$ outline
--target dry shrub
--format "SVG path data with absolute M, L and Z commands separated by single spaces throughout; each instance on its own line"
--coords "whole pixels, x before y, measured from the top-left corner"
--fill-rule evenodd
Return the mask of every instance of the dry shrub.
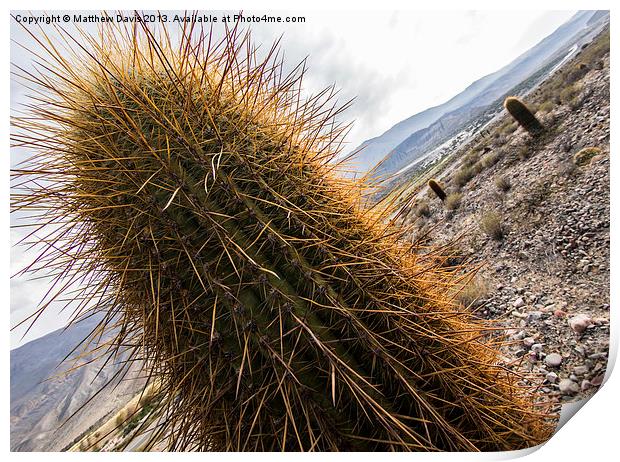
M 502 240 L 506 233 L 505 227 L 503 223 L 503 220 L 500 214 L 494 211 L 488 211 L 483 214 L 479 221 L 479 225 L 481 230 L 488 236 L 495 240 Z

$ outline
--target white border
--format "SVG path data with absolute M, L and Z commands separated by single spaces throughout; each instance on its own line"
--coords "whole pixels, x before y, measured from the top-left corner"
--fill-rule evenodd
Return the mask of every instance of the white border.
M 253 2 L 225 1 L 187 1 L 183 2 L 143 1 L 122 2 L 114 1 L 87 4 L 75 1 L 30 1 L 8 2 L 5 21 L 9 21 L 8 9 L 80 9 L 86 6 L 95 9 L 220 9 L 294 9 L 300 12 L 314 10 L 386 10 L 391 9 L 422 10 L 459 10 L 480 9 L 497 10 L 610 9 L 613 23 L 611 29 L 612 69 L 615 69 L 615 47 L 619 45 L 614 6 L 610 1 L 545 0 L 547 1 L 521 0 L 517 2 L 500 2 L 492 0 L 437 0 L 415 4 L 402 0 L 383 0 L 372 4 L 349 1 L 319 0 L 294 4 L 289 0 L 267 0 Z M 468 453 L 414 454 L 387 454 L 381 457 L 412 460 L 504 460 L 526 455 L 530 461 L 604 461 L 617 458 L 618 446 L 618 420 L 620 384 L 617 373 L 610 377 L 608 372 L 608 380 L 598 393 L 547 443 L 534 452 L 472 454 Z M 617 212 L 612 206 L 617 203 L 620 176 L 617 171 L 614 148 L 611 163 L 611 220 L 612 224 L 611 255 L 611 345 L 609 370 L 611 370 L 617 356 L 618 328 L 615 312 L 618 299 L 617 268 L 618 259 L 615 242 Z M 330 460 L 351 455 L 320 454 L 178 454 L 173 456 L 204 460 L 260 460 L 271 461 L 282 458 L 306 458 Z M 3 430 L 5 451 L 9 452 L 9 334 L 9 308 L 5 305 L 2 335 L 6 338 L 2 359 L 3 379 L 1 383 L 4 409 Z M 145 457 L 171 457 L 163 454 L 128 454 L 104 456 L 96 453 L 81 454 L 55 453 L 10 453 L 11 458 L 23 460 L 39 459 L 43 456 L 48 460 L 57 460 L 74 457 L 81 461 L 104 457 L 119 457 L 136 460 Z M 2 272 L 2 295 L 9 297 L 9 250 L 8 181 L 1 186 L 5 207 L 0 242 L 8 243 L 1 249 L 0 257 L 5 263 Z M 9 150 L 9 129 L 8 125 L 10 101 L 9 96 L 9 27 L 2 27 L 2 33 L 5 45 L 2 51 L 5 81 L 2 93 L 5 122 L 2 132 L 3 146 Z M 611 145 L 615 148 L 619 99 L 616 93 L 616 73 L 612 73 L 612 97 L 611 110 L 612 124 Z M 377 456 L 371 454 L 355 454 L 355 459 L 368 460 Z M 5 155 L 5 163 L 7 176 L 9 169 L 9 155 Z

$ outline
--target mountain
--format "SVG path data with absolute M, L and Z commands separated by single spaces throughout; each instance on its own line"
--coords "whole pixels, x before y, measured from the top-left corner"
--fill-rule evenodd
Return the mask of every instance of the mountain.
M 491 119 L 501 108 L 501 102 L 508 93 L 518 90 L 525 92 L 538 83 L 557 65 L 598 34 L 609 20 L 609 11 L 580 11 L 546 38 L 501 69 L 474 82 L 463 91 L 442 105 L 430 108 L 398 123 L 381 135 L 364 142 L 352 152 L 358 152 L 349 165 L 351 169 L 361 173 L 369 172 L 374 166 L 373 176 L 387 178 L 415 163 L 422 161 L 437 148 L 462 132 L 466 135 L 478 129 Z
M 135 368 L 122 380 L 114 379 L 113 384 L 96 396 L 97 391 L 119 371 L 121 358 L 108 364 L 99 372 L 104 363 L 102 358 L 65 374 L 74 362 L 63 363 L 63 359 L 95 328 L 100 318 L 92 317 L 64 329 L 60 329 L 26 344 L 10 352 L 10 447 L 12 451 L 59 451 L 71 444 L 74 439 L 107 416 L 120 408 L 133 397 L 143 384 L 142 379 L 136 379 Z M 94 395 L 95 397 L 73 417 L 66 420 Z M 80 359 L 80 364 L 94 358 L 88 355 Z

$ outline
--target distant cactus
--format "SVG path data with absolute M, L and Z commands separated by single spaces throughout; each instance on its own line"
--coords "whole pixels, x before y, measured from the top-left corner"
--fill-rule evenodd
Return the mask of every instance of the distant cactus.
M 446 197 L 446 193 L 436 180 L 432 179 L 428 181 L 428 185 L 430 188 L 437 196 L 441 201 L 444 201 Z
M 584 166 L 589 164 L 593 157 L 597 156 L 601 153 L 601 149 L 597 147 L 588 147 L 583 149 L 582 149 L 573 156 L 573 160 L 575 164 L 580 167 Z
M 543 127 L 536 117 L 534 115 L 522 101 L 515 97 L 507 97 L 504 103 L 504 107 L 521 126 L 532 135 L 536 134 L 542 131 Z

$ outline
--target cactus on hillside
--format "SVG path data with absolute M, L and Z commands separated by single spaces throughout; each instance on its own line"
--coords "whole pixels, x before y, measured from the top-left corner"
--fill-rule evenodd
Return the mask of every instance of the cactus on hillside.
M 440 200 L 443 201 L 446 199 L 446 194 L 445 192 L 438 182 L 434 179 L 429 179 L 428 184 L 429 188 L 433 191 Z
M 535 116 L 521 100 L 515 97 L 508 97 L 504 102 L 504 107 L 519 124 L 524 129 L 529 133 L 533 135 L 540 133 L 543 129 L 542 125 Z
M 601 154 L 601 149 L 597 147 L 586 147 L 577 152 L 573 157 L 573 161 L 577 166 L 582 167 L 588 165 L 592 159 L 596 156 Z
M 65 30 L 61 35 L 81 59 L 68 59 L 58 53 L 65 48 L 44 45 L 55 73 L 46 76 L 24 75 L 46 104 L 32 105 L 26 117 L 14 119 L 13 143 L 35 150 L 31 160 L 14 171 L 13 210 L 28 212 L 45 250 L 29 271 L 52 270 L 61 288 L 51 298 L 69 297 L 76 302 L 76 319 L 102 310 L 106 315 L 91 340 L 107 329 L 116 333 L 109 351 L 143 361 L 146 372 L 159 381 L 159 427 L 152 438 L 166 442 L 170 450 L 511 450 L 539 444 L 550 435 L 551 427 L 518 375 L 499 363 L 499 341 L 492 328 L 467 313 L 453 300 L 456 272 L 442 269 L 439 252 L 419 256 L 398 238 L 400 230 L 388 219 L 392 211 L 364 207 L 359 184 L 336 176 L 334 163 L 345 128 L 334 121 L 343 108 L 335 105 L 331 89 L 307 100 L 300 93 L 303 65 L 286 76 L 274 47 L 259 57 L 248 36 L 233 28 L 218 43 L 209 32 L 186 26 L 178 41 L 141 23 L 131 26 L 113 26 L 100 38 L 73 40 Z

